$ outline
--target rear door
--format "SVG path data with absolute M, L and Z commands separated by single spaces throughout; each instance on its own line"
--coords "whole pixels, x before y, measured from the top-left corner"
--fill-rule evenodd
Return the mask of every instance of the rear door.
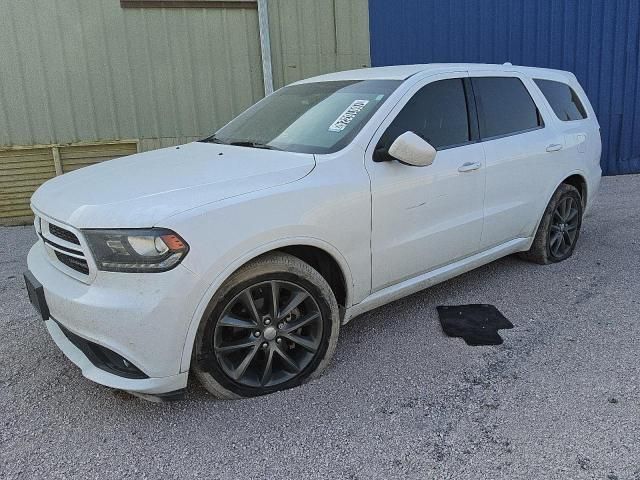
M 539 216 L 539 199 L 546 196 L 549 180 L 545 171 L 564 147 L 564 138 L 558 131 L 545 123 L 544 115 L 548 115 L 547 110 L 541 111 L 532 97 L 532 81 L 514 72 L 470 72 L 478 113 L 479 131 L 486 160 L 486 187 L 484 207 L 484 225 L 481 242 L 481 249 L 487 249 L 516 238 L 527 237 L 531 235 Z
M 367 150 L 365 164 L 371 180 L 372 210 L 372 287 L 374 291 L 418 275 L 472 254 L 478 250 L 482 228 L 485 181 L 483 148 L 477 141 L 477 127 L 472 98 L 466 72 L 432 75 L 416 85 L 395 108 L 378 130 Z M 433 164 L 423 167 L 409 166 L 391 158 L 381 158 L 379 153 L 385 151 L 397 137 L 408 131 L 412 131 L 433 145 L 438 150 Z

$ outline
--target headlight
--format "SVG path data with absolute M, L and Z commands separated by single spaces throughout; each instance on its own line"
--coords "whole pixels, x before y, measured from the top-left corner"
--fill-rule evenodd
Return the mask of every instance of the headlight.
M 164 272 L 177 266 L 187 253 L 189 248 L 187 244 L 181 237 L 171 230 L 159 228 L 150 229 L 114 230 L 83 230 L 99 270 L 117 272 Z

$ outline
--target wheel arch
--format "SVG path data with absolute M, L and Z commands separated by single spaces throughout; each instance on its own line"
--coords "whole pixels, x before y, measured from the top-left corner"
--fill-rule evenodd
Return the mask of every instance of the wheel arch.
M 561 184 L 567 184 L 575 187 L 578 191 L 580 193 L 583 209 L 585 208 L 587 204 L 588 186 L 587 181 L 585 176 L 580 173 L 575 173 L 565 178 L 554 190 L 554 193 Z
M 345 275 L 336 259 L 326 251 L 316 246 L 306 245 L 292 245 L 275 249 L 270 251 L 280 251 L 289 254 L 298 258 L 311 266 L 320 273 L 330 286 L 336 298 L 337 303 L 341 309 L 341 320 L 347 304 L 347 293 L 348 289 Z
M 212 281 L 199 303 L 193 315 L 186 335 L 181 362 L 180 372 L 185 372 L 189 370 L 194 343 L 198 328 L 211 303 L 215 294 L 223 283 L 235 272 L 240 268 L 258 257 L 269 253 L 278 251 L 290 254 L 308 263 L 323 276 L 333 291 L 340 308 L 340 319 L 344 317 L 345 308 L 350 305 L 353 286 L 351 270 L 346 260 L 338 250 L 330 244 L 320 239 L 309 237 L 295 237 L 266 244 L 252 250 L 234 261 Z
M 529 242 L 524 250 L 525 251 L 531 247 L 543 217 L 545 211 L 554 194 L 562 184 L 566 184 L 571 185 L 578 189 L 582 200 L 583 209 L 586 208 L 588 191 L 586 176 L 582 171 L 575 171 L 567 175 L 555 185 L 553 189 L 548 192 L 544 203 L 541 208 L 534 230 Z

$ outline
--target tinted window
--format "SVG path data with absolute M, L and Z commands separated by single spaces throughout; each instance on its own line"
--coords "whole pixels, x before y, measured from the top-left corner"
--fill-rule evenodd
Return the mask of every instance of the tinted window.
M 472 79 L 473 88 L 476 96 L 479 117 L 480 137 L 486 138 L 506 135 L 533 129 L 544 125 L 534 102 L 520 79 L 511 77 L 481 77 Z
M 388 149 L 398 136 L 408 131 L 412 131 L 430 143 L 434 148 L 439 149 L 464 143 L 469 141 L 469 125 L 464 87 L 462 79 L 451 79 L 438 81 L 428 84 L 413 96 L 393 121 L 381 138 L 377 148 Z
M 554 81 L 538 79 L 534 80 L 550 104 L 553 110 L 560 120 L 567 121 L 583 119 L 587 117 L 585 110 L 576 93 L 567 85 L 563 83 Z

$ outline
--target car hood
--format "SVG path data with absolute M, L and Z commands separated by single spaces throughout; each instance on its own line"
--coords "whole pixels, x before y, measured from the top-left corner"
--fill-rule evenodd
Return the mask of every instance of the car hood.
M 170 216 L 216 201 L 296 181 L 313 170 L 315 163 L 314 155 L 217 144 L 195 142 L 190 144 L 143 153 L 112 160 L 78 170 L 47 181 L 33 195 L 31 201 L 34 210 L 78 228 L 120 228 L 149 227 Z

